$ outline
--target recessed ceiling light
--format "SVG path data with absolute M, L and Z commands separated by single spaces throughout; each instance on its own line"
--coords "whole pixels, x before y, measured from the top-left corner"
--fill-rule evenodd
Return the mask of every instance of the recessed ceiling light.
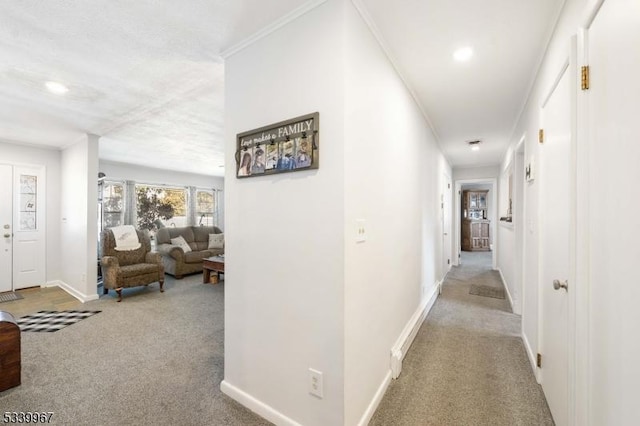
M 470 146 L 471 150 L 476 151 L 477 151 L 481 148 L 479 146 L 481 142 L 480 140 L 474 140 L 476 141 L 472 141 L 468 142 L 469 146 Z
M 453 54 L 454 59 L 459 62 L 465 62 L 469 60 L 473 55 L 473 50 L 469 47 L 464 47 L 457 49 Z
M 61 95 L 67 93 L 69 89 L 64 85 L 58 82 L 53 81 L 49 81 L 45 83 L 45 85 L 50 92 Z

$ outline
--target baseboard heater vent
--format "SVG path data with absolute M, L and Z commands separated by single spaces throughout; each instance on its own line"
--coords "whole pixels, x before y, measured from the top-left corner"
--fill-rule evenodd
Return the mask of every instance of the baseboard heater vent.
M 428 313 L 432 307 L 439 293 L 440 283 L 438 280 L 434 285 L 429 297 L 422 302 L 405 327 L 400 336 L 394 345 L 391 350 L 391 355 L 390 366 L 393 379 L 397 379 L 401 373 L 403 360 L 407 353 Z

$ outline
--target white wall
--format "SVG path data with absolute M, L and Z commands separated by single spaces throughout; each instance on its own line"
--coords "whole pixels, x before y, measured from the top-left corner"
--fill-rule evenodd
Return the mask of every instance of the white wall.
M 498 217 L 507 216 L 509 196 L 509 173 L 512 173 L 512 222 L 499 221 L 496 228 L 498 246 L 497 265 L 505 284 L 511 306 L 514 313 L 518 314 L 522 313 L 522 287 L 522 283 L 518 261 L 521 261 L 522 247 L 522 239 L 517 235 L 523 229 L 522 203 L 523 159 L 517 161 L 513 155 L 506 172 L 501 173 L 499 190 Z
M 151 167 L 145 167 L 131 164 L 121 163 L 103 160 L 99 160 L 99 171 L 105 173 L 108 179 L 132 180 L 143 183 L 152 183 L 181 186 L 194 186 L 202 188 L 224 189 L 224 179 L 220 177 L 211 176 L 194 173 L 187 173 Z
M 225 376 L 221 389 L 280 425 L 287 420 L 310 426 L 343 424 L 344 411 L 344 145 L 343 32 L 343 1 L 330 0 L 226 59 L 225 97 L 226 156 L 225 197 L 226 213 Z M 320 169 L 238 180 L 235 176 L 235 135 L 241 132 L 316 111 L 320 113 Z M 320 399 L 308 393 L 308 371 L 311 367 L 324 373 L 324 398 Z
M 451 171 L 438 148 L 433 135 L 418 107 L 371 32 L 351 2 L 346 0 L 345 149 L 345 213 L 344 217 L 345 289 L 345 425 L 356 425 L 390 372 L 390 350 L 422 301 L 436 290 L 436 283 L 442 275 L 442 239 L 440 203 L 443 173 L 451 175 Z M 358 219 L 365 220 L 367 242 L 355 243 Z
M 61 279 L 73 294 L 85 300 L 97 298 L 97 207 L 98 137 L 94 135 L 86 135 L 81 140 L 62 150 L 61 155 L 61 164 L 60 243 Z
M 464 180 L 487 179 L 497 178 L 500 173 L 500 169 L 498 165 L 494 166 L 480 167 L 474 167 L 462 168 L 458 167 L 453 169 L 453 181 Z
M 61 277 L 60 260 L 60 191 L 60 152 L 56 149 L 22 145 L 0 141 L 0 163 L 17 164 L 28 164 L 45 165 L 46 171 L 46 279 L 49 282 L 57 280 Z

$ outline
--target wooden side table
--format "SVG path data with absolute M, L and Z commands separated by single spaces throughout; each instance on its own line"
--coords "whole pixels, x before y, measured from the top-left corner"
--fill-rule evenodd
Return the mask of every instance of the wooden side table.
M 209 283 L 211 276 L 211 272 L 215 272 L 217 274 L 217 278 L 220 279 L 220 274 L 224 274 L 225 270 L 224 269 L 225 261 L 224 257 L 216 256 L 211 257 L 203 259 L 203 283 Z
M 0 392 L 21 384 L 21 331 L 14 318 L 9 312 L 0 311 L 0 369 L 2 372 L 0 375 Z

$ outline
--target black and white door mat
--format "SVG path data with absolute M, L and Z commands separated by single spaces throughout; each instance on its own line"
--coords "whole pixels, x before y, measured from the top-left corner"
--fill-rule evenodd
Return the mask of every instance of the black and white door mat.
M 69 310 L 67 311 L 41 311 L 35 314 L 29 315 L 18 319 L 17 322 L 22 332 L 28 331 L 39 332 L 54 332 L 100 312 L 102 311 L 79 311 Z

